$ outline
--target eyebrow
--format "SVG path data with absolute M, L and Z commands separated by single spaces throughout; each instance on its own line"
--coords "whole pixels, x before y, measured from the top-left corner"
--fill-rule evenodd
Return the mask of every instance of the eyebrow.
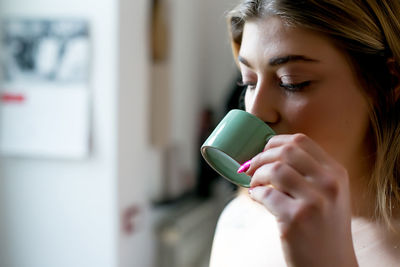
M 291 62 L 301 61 L 310 62 L 318 62 L 320 61 L 301 55 L 285 55 L 287 56 L 282 56 L 272 57 L 269 61 L 269 66 L 276 66 L 285 64 Z M 249 67 L 251 67 L 251 66 L 247 60 L 241 56 L 239 54 L 238 59 L 238 61 Z

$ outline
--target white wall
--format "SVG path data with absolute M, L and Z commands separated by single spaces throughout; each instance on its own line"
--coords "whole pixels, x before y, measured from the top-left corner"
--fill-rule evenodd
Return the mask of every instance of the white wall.
M 171 105 L 166 114 L 160 114 L 169 120 L 170 126 L 167 134 L 170 140 L 168 146 L 174 150 L 172 155 L 178 171 L 195 178 L 199 154 L 198 138 L 199 132 L 201 110 L 205 107 L 213 108 L 217 114 L 217 118 L 221 115 L 236 71 L 236 67 L 232 58 L 226 25 L 225 13 L 236 4 L 237 0 L 201 0 L 165 0 L 168 9 L 167 24 L 169 34 L 170 48 L 169 63 L 171 76 L 168 85 L 170 93 L 170 98 L 166 100 Z M 159 180 L 165 177 L 162 164 L 164 157 L 155 151 L 152 162 L 157 167 L 149 170 L 151 188 L 147 190 L 152 197 L 162 191 L 163 182 Z M 178 178 L 175 183 L 181 183 Z
M 118 55 L 119 60 L 118 71 L 118 101 L 117 105 L 118 113 L 118 154 L 117 158 L 118 170 L 118 208 L 120 217 L 128 209 L 133 206 L 138 208 L 139 212 L 136 218 L 132 220 L 135 224 L 134 233 L 119 232 L 118 257 L 118 266 L 125 267 L 132 266 L 153 266 L 155 254 L 153 228 L 150 218 L 149 196 L 146 189 L 149 184 L 149 170 L 155 168 L 154 163 L 158 155 L 157 151 L 152 151 L 150 144 L 150 99 L 150 82 L 149 71 L 150 67 L 149 52 L 149 13 L 150 1 L 146 0 L 119 0 Z
M 226 13 L 234 7 L 240 1 L 236 0 L 225 0 L 221 1 L 209 0 L 202 0 L 204 16 L 201 21 L 202 25 L 201 28 L 203 35 L 207 37 L 202 39 L 201 54 L 201 63 L 202 69 L 201 85 L 203 89 L 202 97 L 204 102 L 216 111 L 217 115 L 221 115 L 224 110 L 228 95 L 237 73 L 237 68 L 232 56 L 230 43 L 227 28 L 226 17 Z
M 85 17 L 90 21 L 93 46 L 92 79 L 89 86 L 93 97 L 92 107 L 93 117 L 92 127 L 93 131 L 93 150 L 90 158 L 82 161 L 15 158 L 1 158 L 2 166 L 0 175 L 1 219 L 0 233 L 4 235 L 0 240 L 0 267 L 52 267 L 91 266 L 102 267 L 117 266 L 117 239 L 118 219 L 117 215 L 116 152 L 116 132 L 117 120 L 116 103 L 117 57 L 116 22 L 117 2 L 113 0 L 57 0 L 3 0 L 1 8 L 2 15 L 11 16 L 48 18 L 71 17 Z
M 235 75 L 236 67 L 232 58 L 226 27 L 225 14 L 237 1 L 233 0 L 204 0 L 200 1 L 194 0 L 169 0 L 171 7 L 171 17 L 172 49 L 171 53 L 173 69 L 172 78 L 172 131 L 172 141 L 185 147 L 181 160 L 183 165 L 189 170 L 194 170 L 199 151 L 197 144 L 200 110 L 206 106 L 213 108 L 219 114 L 223 110 L 229 88 Z
M 0 175 L 0 267 L 81 267 L 152 266 L 155 257 L 154 239 L 149 221 L 151 210 L 149 206 L 149 179 L 162 179 L 161 151 L 149 145 L 149 116 L 150 111 L 149 90 L 150 82 L 147 30 L 149 0 L 1 0 L 0 12 L 4 15 L 12 15 L 34 17 L 82 17 L 90 19 L 93 45 L 93 61 L 90 88 L 92 95 L 92 144 L 93 150 L 89 159 L 83 161 L 12 158 L 1 158 Z M 168 0 L 171 8 L 171 19 L 172 109 L 172 141 L 183 150 L 178 159 L 185 171 L 194 172 L 199 151 L 196 143 L 200 109 L 208 104 L 218 110 L 222 109 L 235 68 L 227 39 L 224 12 L 237 0 Z M 134 204 L 141 209 L 137 231 L 132 234 L 120 232 L 120 218 L 124 211 Z

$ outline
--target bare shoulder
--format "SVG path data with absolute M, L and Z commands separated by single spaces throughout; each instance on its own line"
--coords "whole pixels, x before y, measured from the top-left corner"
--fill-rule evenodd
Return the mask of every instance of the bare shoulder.
M 383 266 L 391 267 L 400 266 L 400 220 L 393 221 L 393 227 L 395 227 L 395 231 L 390 230 L 387 225 L 371 220 L 366 220 L 361 218 L 357 218 L 352 221 L 353 242 L 359 265 L 365 267 Z
M 281 249 L 278 230 L 275 219 L 265 208 L 253 201 L 246 194 L 240 194 L 226 206 L 219 219 L 214 238 L 210 262 L 210 267 L 231 266 L 286 266 Z

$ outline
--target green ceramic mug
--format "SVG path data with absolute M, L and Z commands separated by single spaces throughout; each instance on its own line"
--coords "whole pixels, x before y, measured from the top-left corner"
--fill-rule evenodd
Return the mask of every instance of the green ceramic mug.
M 222 176 L 237 185 L 245 187 L 250 187 L 250 177 L 243 173 L 238 174 L 237 171 L 241 165 L 262 151 L 268 141 L 275 133 L 266 123 L 257 117 L 245 111 L 235 109 L 230 111 L 222 120 L 201 147 L 201 154 L 209 165 Z

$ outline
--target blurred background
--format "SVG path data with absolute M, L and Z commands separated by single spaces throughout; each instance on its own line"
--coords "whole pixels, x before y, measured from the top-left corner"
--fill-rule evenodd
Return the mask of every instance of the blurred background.
M 228 201 L 235 195 L 236 188 L 221 178 L 204 163 L 199 154 L 200 145 L 228 110 L 237 106 L 240 89 L 236 85 L 238 74 L 231 53 L 225 19 L 226 13 L 238 0 L 0 0 L 0 234 L 0 267 L 164 267 L 207 267 L 213 235 L 219 214 Z

